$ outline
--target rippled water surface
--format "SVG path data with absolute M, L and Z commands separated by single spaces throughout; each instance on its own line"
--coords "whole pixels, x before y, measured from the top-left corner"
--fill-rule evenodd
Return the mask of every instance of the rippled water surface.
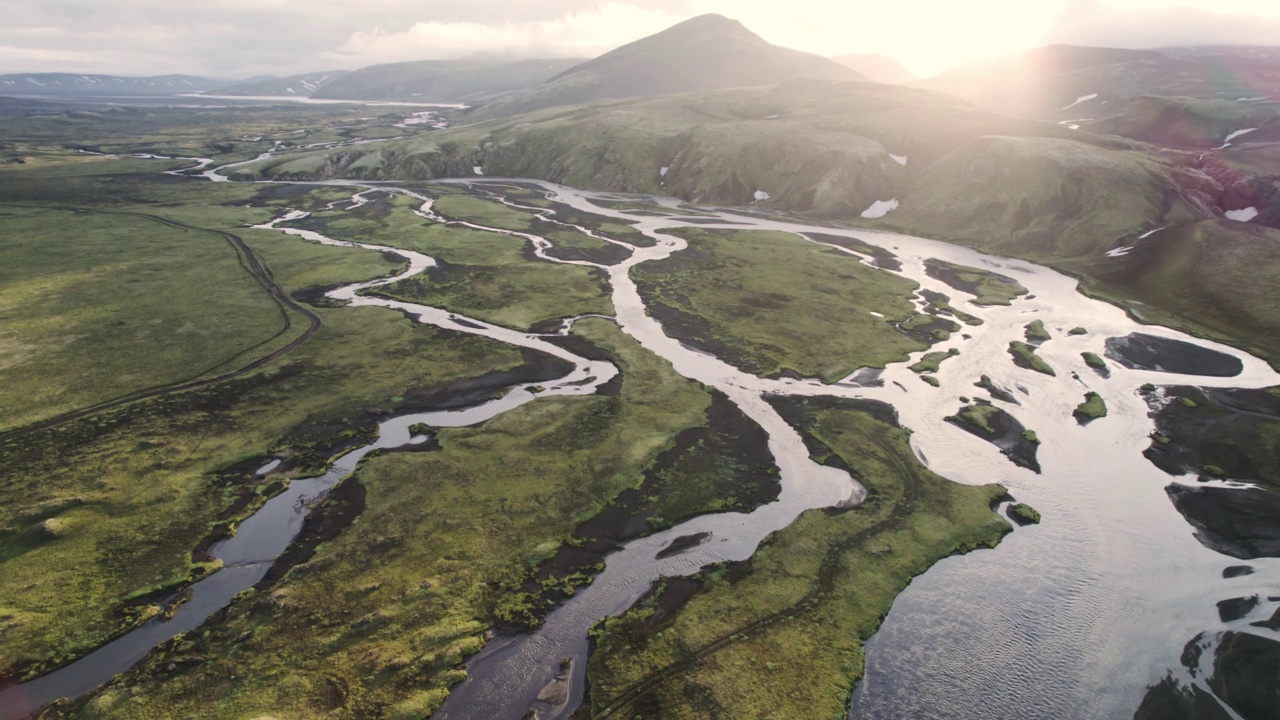
M 766 401 L 771 394 L 877 399 L 897 407 L 902 424 L 914 430 L 913 446 L 934 472 L 966 484 L 1001 483 L 1042 513 L 1044 522 L 1009 535 L 996 549 L 946 559 L 918 578 L 896 601 L 881 630 L 867 645 L 867 672 L 850 705 L 852 718 L 1108 718 L 1132 715 L 1145 688 L 1176 666 L 1184 643 L 1202 630 L 1218 628 L 1216 601 L 1245 594 L 1276 594 L 1280 561 L 1253 561 L 1257 574 L 1224 581 L 1220 571 L 1235 562 L 1203 547 L 1164 494 L 1171 479 L 1141 456 L 1154 427 L 1137 389 L 1145 383 L 1253 388 L 1280 384 L 1272 368 L 1245 353 L 1157 327 L 1139 326 L 1117 308 L 1079 295 L 1074 279 L 1029 263 L 988 256 L 961 247 L 897 234 L 815 227 L 754 215 L 719 212 L 696 218 L 628 214 L 592 203 L 602 195 L 545 183 L 531 183 L 572 208 L 631 221 L 657 242 L 653 247 L 626 246 L 631 257 L 613 266 L 594 265 L 610 276 L 619 327 L 684 375 L 721 391 L 767 432 L 783 485 L 779 500 L 749 513 L 707 515 L 631 543 L 608 557 L 605 570 L 529 635 L 495 639 L 468 664 L 469 675 L 437 715 L 441 718 L 519 718 L 532 706 L 545 718 L 567 717 L 582 701 L 587 629 L 600 618 L 623 611 L 661 576 L 692 574 L 707 564 L 750 557 L 760 541 L 807 509 L 860 503 L 865 492 L 847 473 L 812 463 L 801 438 Z M 906 367 L 923 353 L 878 373 L 861 371 L 842 383 L 759 379 L 670 338 L 647 312 L 629 275 L 630 267 L 681 251 L 686 242 L 661 231 L 692 225 L 845 235 L 893 250 L 904 263 L 900 274 L 952 298 L 952 305 L 984 320 L 929 350 L 960 350 L 937 374 L 940 389 L 924 384 Z M 138 660 L 156 642 L 194 625 L 229 600 L 228 589 L 250 587 L 294 536 L 305 514 L 305 502 L 333 486 L 369 450 L 414 442 L 407 428 L 421 422 L 439 426 L 470 425 L 537 398 L 516 387 L 502 399 L 467 411 L 399 417 L 383 424 L 380 442 L 344 457 L 326 477 L 298 482 L 241 527 L 240 535 L 214 551 L 229 567 L 194 586 L 195 596 L 170 623 L 152 623 L 71 667 L 0 694 L 35 706 L 63 694 L 81 694 Z M 353 284 L 330 293 L 333 298 L 400 309 L 423 322 L 547 352 L 575 364 L 573 373 L 550 386 L 551 394 L 588 394 L 617 372 L 610 364 L 581 359 L 543 339 L 420 305 L 363 297 L 360 292 L 428 269 L 435 261 L 425 255 L 377 245 L 357 246 L 404 256 L 410 266 L 396 278 Z M 1232 378 L 1207 378 L 1114 367 L 1108 380 L 1086 367 L 1081 352 L 1103 353 L 1105 340 L 1138 331 L 1206 346 L 1241 359 L 1244 372 Z M 960 397 L 981 394 L 973 384 L 982 374 L 1015 391 L 1020 404 L 1001 406 L 1039 435 L 1042 475 L 1012 465 L 996 448 L 943 420 L 961 407 Z M 1012 275 L 1031 292 L 1008 307 L 981 307 L 924 272 L 924 261 L 933 258 Z M 1058 371 L 1056 378 L 1015 367 L 1006 350 L 1036 318 L 1054 335 L 1037 353 Z M 567 657 L 574 658 L 567 701 L 553 707 L 536 699 Z M 420 216 L 439 223 L 429 198 L 408 188 L 365 185 L 345 206 L 356 208 L 376 192 L 396 192 L 421 199 Z M 1082 428 L 1071 415 L 1088 390 L 1104 396 L 1110 415 Z M 352 245 L 278 224 L 306 216 L 294 211 L 266 225 L 317 243 Z M 656 557 L 674 538 L 704 532 L 708 541 L 670 557 Z M 485 228 L 525 238 L 544 261 L 551 243 L 538 236 Z M 513 180 L 466 181 L 483 190 Z M 1077 325 L 1088 329 L 1085 335 L 1067 335 Z

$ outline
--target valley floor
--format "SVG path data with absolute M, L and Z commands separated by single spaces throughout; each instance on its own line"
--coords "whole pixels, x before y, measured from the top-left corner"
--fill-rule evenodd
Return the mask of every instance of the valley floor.
M 191 161 L 84 155 L 59 148 L 62 129 L 28 123 L 18 150 L 29 162 L 0 169 L 0 319 L 0 463 L 0 612 L 2 697 L 144 624 L 173 615 L 190 583 L 222 569 L 215 548 L 277 493 L 373 440 L 387 418 L 522 395 L 522 403 L 470 427 L 418 427 L 416 444 L 371 453 L 324 499 L 314 503 L 296 541 L 258 583 L 91 694 L 57 703 L 45 717 L 459 717 L 574 713 L 590 717 L 843 717 L 867 666 L 864 648 L 909 583 L 945 557 L 996 546 L 1013 527 L 1001 517 L 1013 492 L 1045 512 L 1045 534 L 1077 516 L 1038 476 L 1037 450 L 1053 483 L 1088 465 L 1072 446 L 1106 447 L 1143 478 L 1142 503 L 1169 482 L 1139 451 L 1171 470 L 1266 484 L 1277 419 L 1271 368 L 1244 353 L 1241 378 L 1170 377 L 1202 386 L 1136 395 L 1138 385 L 1164 379 L 1109 355 L 1111 380 L 1090 369 L 1106 338 L 1134 323 L 1082 298 L 1056 315 L 1048 293 L 1075 289 L 1036 268 L 1014 281 L 1018 262 L 984 270 L 955 260 L 975 253 L 856 244 L 761 220 L 750 230 L 635 198 L 629 211 L 532 183 L 359 185 L 219 183 L 173 173 Z M 1156 686 L 1144 707 L 1185 707 L 1210 690 L 1245 715 L 1274 706 L 1238 657 L 1275 658 L 1280 643 L 1244 628 L 1276 604 L 1262 600 L 1214 636 L 1199 607 L 1182 622 L 1220 663 L 1208 686 L 1183 676 L 1176 655 L 1147 647 L 1137 663 L 1170 668 L 1169 677 L 1132 677 L 1118 694 L 1132 713 L 1146 684 Z M 283 114 L 228 118 L 216 149 L 181 123 L 135 138 L 104 117 L 94 149 L 242 162 L 272 147 L 291 119 Z M 1194 542 L 1172 503 L 1159 497 L 1156 545 L 1187 555 L 1191 579 L 1222 557 Z M 1008 447 L 945 422 L 963 407 L 981 432 L 993 405 L 1023 418 Z M 306 110 L 311 142 L 345 142 L 339 110 Z M 555 383 L 591 362 L 615 366 L 618 376 L 583 378 L 581 394 Z M 1257 574 L 1240 593 L 1276 577 L 1275 551 L 1248 557 Z M 1071 415 L 1088 388 L 1105 407 L 1087 429 Z M 564 349 L 562 357 L 501 340 L 506 332 Z M 381 279 L 344 302 L 333 291 Z

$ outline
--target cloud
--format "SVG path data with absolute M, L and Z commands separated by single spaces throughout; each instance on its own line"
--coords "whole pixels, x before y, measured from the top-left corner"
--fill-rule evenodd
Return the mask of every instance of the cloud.
M 472 21 L 452 22 L 435 20 L 417 23 L 400 32 L 362 31 L 354 33 L 336 50 L 325 55 L 341 65 L 358 65 L 399 60 L 460 58 L 479 53 L 523 57 L 591 57 L 666 28 L 686 18 L 684 14 L 672 12 L 664 8 L 651 9 L 623 3 L 612 2 L 555 18 L 519 23 L 486 24 Z
M 1208 9 L 1191 7 L 1145 7 L 1126 9 L 1107 7 L 1091 2 L 1072 5 L 1057 24 L 1044 38 L 1047 43 L 1055 43 L 1138 49 L 1191 45 L 1274 45 L 1280 42 L 1280 18 L 1275 18 L 1275 6 L 1266 9 L 1271 17 L 1258 13 L 1216 12 Z M 1233 7 L 1233 3 L 1223 3 L 1224 9 Z
M 230 78 L 261 74 L 283 75 L 403 60 L 464 57 L 478 55 L 591 57 L 697 14 L 717 12 L 737 19 L 772 43 L 828 55 L 875 52 L 897 58 L 921 77 L 961 63 L 1056 42 L 1132 47 L 1241 42 L 1273 45 L 1280 41 L 1280 4 L 1272 0 L 996 0 L 834 3 L 829 0 L 423 0 L 203 0 L 183 2 L 157 0 L 0 0 L 0 72 L 51 71 L 157 74 L 182 72 Z M 1170 8 L 1175 1 L 1193 9 Z

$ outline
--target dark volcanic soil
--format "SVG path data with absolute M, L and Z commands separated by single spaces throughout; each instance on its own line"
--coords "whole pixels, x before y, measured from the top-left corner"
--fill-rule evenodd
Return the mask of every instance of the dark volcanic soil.
M 1242 559 L 1252 559 L 1260 557 L 1280 557 L 1280 494 L 1258 489 L 1233 489 L 1171 485 L 1166 490 L 1179 512 L 1198 530 L 1196 537 L 1205 546 L 1230 556 Z
M 1108 339 L 1106 345 L 1106 357 L 1128 368 L 1215 377 L 1233 377 L 1243 372 L 1243 363 L 1237 358 L 1189 343 L 1140 333 L 1134 333 L 1126 337 Z

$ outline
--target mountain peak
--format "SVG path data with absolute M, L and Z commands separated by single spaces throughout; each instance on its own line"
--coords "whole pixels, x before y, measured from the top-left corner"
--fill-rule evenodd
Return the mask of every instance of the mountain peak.
M 741 87 L 774 85 L 799 79 L 866 81 L 866 76 L 824 57 L 772 45 L 737 21 L 720 14 L 700 15 L 575 66 L 538 87 L 502 99 L 478 110 L 474 118 L 499 117 L 540 108 L 588 102 L 601 99 L 663 95 Z
M 670 32 L 683 29 L 694 29 L 719 28 L 741 30 L 750 33 L 742 23 L 734 19 L 715 13 L 709 13 L 696 16 L 676 24 L 662 32 Z

